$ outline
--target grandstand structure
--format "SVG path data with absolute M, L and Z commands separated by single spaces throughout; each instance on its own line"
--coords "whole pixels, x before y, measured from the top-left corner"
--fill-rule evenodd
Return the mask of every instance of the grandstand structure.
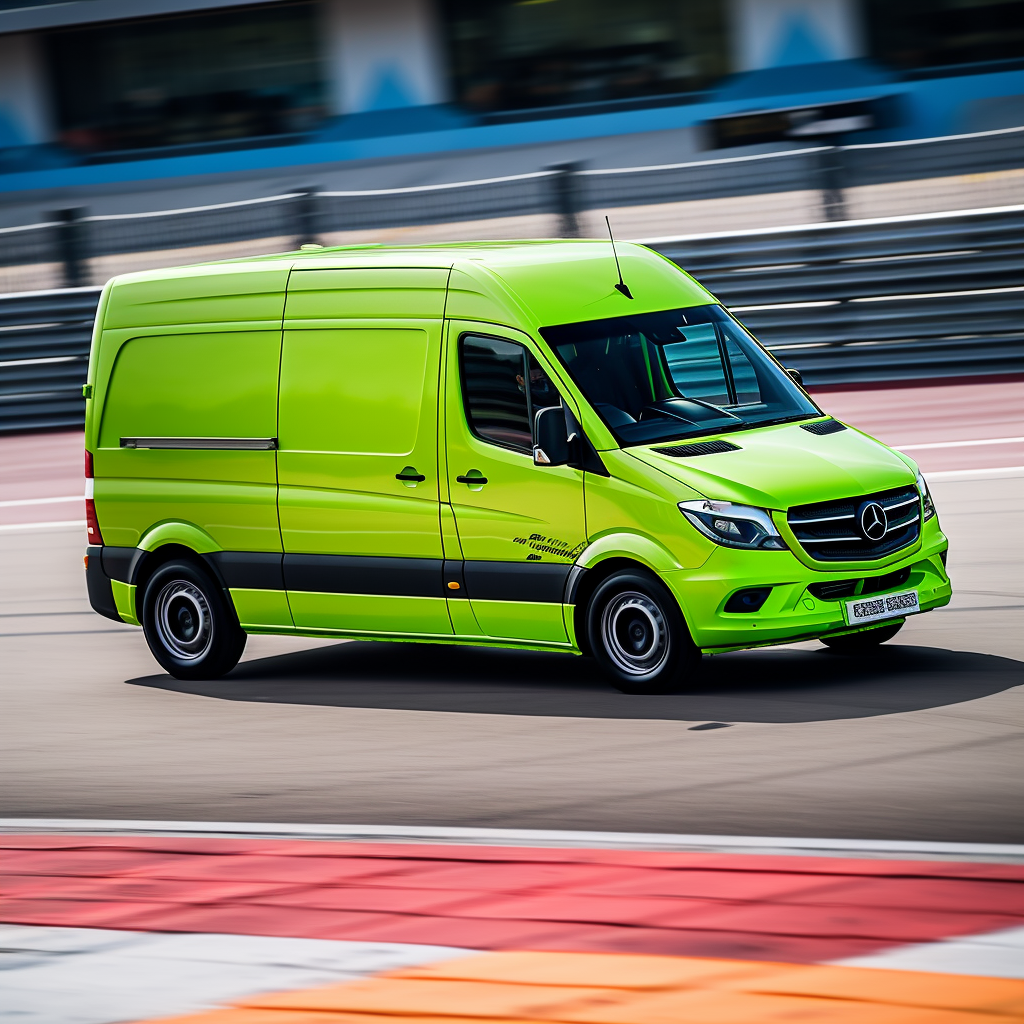
M 450 154 L 491 156 L 490 168 L 532 172 L 560 158 L 605 167 L 689 161 L 719 150 L 726 155 L 828 144 L 865 144 L 990 131 L 1024 124 L 1024 2 L 1017 0 L 643 0 L 626 5 L 609 0 L 307 0 L 0 0 L 0 226 L 25 223 L 25 208 L 204 183 L 207 202 L 272 194 L 234 183 L 278 177 L 300 167 L 323 187 L 405 186 L 488 176 L 453 172 Z M 189 205 L 167 198 L 136 201 L 134 210 Z M 99 212 L 120 212 L 109 199 Z

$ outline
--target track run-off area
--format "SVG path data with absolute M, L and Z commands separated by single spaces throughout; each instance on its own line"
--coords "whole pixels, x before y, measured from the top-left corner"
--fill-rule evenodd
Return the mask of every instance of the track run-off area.
M 159 671 L 139 630 L 98 617 L 87 606 L 83 569 L 81 434 L 50 434 L 0 438 L 0 817 L 342 823 L 790 836 L 999 843 L 1024 841 L 1024 381 L 1001 381 L 817 392 L 825 410 L 911 453 L 928 475 L 951 550 L 952 605 L 908 622 L 898 637 L 870 658 L 841 658 L 815 642 L 705 659 L 702 684 L 689 692 L 670 696 L 625 696 L 613 690 L 588 661 L 567 656 L 427 645 L 252 637 L 241 666 L 219 682 L 180 683 Z

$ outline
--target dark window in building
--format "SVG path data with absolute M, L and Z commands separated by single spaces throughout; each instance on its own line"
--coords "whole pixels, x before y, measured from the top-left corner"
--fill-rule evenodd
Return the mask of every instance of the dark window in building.
M 500 111 L 615 100 L 699 90 L 728 72 L 727 0 L 524 0 L 442 0 L 456 98 L 465 106 L 479 111 Z
M 872 56 L 891 66 L 904 69 L 915 69 L 1019 58 L 1024 57 L 1024 0 L 866 0 L 865 10 Z
M 312 2 L 294 2 L 126 22 L 108 23 L 52 31 L 45 36 L 62 142 L 78 150 L 101 151 L 224 141 L 308 130 L 326 115 L 324 77 L 318 50 L 317 5 Z

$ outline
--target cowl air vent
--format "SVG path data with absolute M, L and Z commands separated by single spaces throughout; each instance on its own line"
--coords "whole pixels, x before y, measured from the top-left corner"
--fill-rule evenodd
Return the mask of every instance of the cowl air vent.
M 655 452 L 679 458 L 685 458 L 741 450 L 739 446 L 724 440 L 709 441 L 675 446 L 655 448 Z
M 827 435 L 848 429 L 845 425 L 833 419 L 828 419 L 811 423 L 801 423 L 800 427 L 809 432 L 818 435 Z

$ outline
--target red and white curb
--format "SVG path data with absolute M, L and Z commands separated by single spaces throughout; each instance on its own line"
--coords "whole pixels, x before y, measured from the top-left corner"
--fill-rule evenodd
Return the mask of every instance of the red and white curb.
M 196 1013 L 193 1024 L 384 1024 L 388 1021 L 554 1021 L 572 1024 L 677 1024 L 804 1020 L 955 1024 L 1024 1021 L 1024 847 L 1006 845 L 406 827 L 6 819 L 0 830 L 0 1021 L 98 1024 Z

